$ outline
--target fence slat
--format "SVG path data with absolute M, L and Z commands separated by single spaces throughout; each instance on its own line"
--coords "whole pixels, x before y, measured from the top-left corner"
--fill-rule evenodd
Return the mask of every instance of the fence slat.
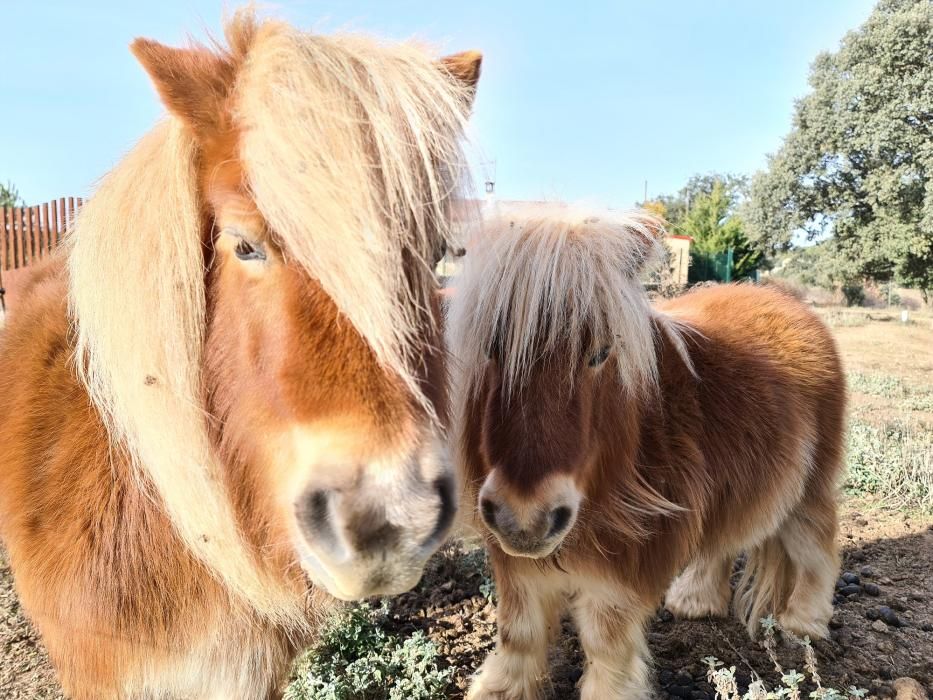
M 9 269 L 8 256 L 8 233 L 7 224 L 10 209 L 4 207 L 0 216 L 0 270 L 4 270 Z
M 70 230 L 73 224 L 75 213 L 75 201 L 74 197 L 67 197 L 68 208 L 68 212 L 66 230 Z
M 42 204 L 40 208 L 41 234 L 41 254 L 44 259 L 50 252 L 49 212 L 49 205 L 47 202 Z
M 7 243 L 10 234 L 7 231 L 7 221 L 10 222 L 11 231 L 13 227 L 13 222 L 11 218 L 11 210 L 4 206 L 2 213 L 0 211 L 0 270 L 10 270 L 8 257 L 10 248 Z
M 18 268 L 25 266 L 24 253 L 24 237 L 23 208 L 16 208 L 16 223 L 15 227 L 16 231 L 15 235 L 16 255 L 16 262 L 15 267 Z
M 49 203 L 50 207 L 50 220 L 49 225 L 50 247 L 54 249 L 58 244 L 59 241 L 58 230 L 57 200 L 53 200 Z
M 33 207 L 26 207 L 24 211 L 26 225 L 24 234 L 25 238 L 25 245 L 24 249 L 26 256 L 26 265 L 32 264 L 36 262 L 35 228 L 34 225 L 34 212 Z
M 41 255 L 41 243 L 40 210 L 40 206 L 32 206 L 30 210 L 33 228 L 32 234 L 33 240 L 32 250 L 33 258 L 33 262 L 38 262 Z
M 41 238 L 40 225 L 40 206 L 34 206 L 30 208 L 30 218 L 32 222 L 32 260 L 34 263 L 39 261 L 40 257 L 40 242 Z

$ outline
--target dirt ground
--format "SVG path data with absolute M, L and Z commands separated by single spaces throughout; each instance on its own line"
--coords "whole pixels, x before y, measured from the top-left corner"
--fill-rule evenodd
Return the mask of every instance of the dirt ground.
M 933 694 L 933 518 L 889 508 L 878 500 L 848 498 L 842 506 L 840 541 L 843 549 L 843 572 L 849 575 L 849 594 L 837 593 L 830 639 L 815 644 L 824 684 L 843 690 L 854 685 L 880 697 L 894 696 L 893 681 L 904 676 L 914 678 Z M 392 625 L 398 633 L 423 629 L 438 645 L 443 664 L 456 669 L 451 697 L 459 697 L 495 640 L 495 613 L 479 552 L 464 557 L 459 550 L 449 549 L 436 556 L 419 588 L 392 601 Z M 734 620 L 677 621 L 661 609 L 649 628 L 649 641 L 655 664 L 655 679 L 660 696 L 701 700 L 713 697 L 701 659 L 710 654 L 735 667 L 740 684 L 746 686 L 755 671 L 772 687 L 778 679 L 765 651 L 747 638 L 744 628 Z M 903 327 L 895 317 L 880 318 L 832 323 L 849 371 L 887 374 L 933 390 L 933 321 L 921 315 L 914 324 Z M 6 560 L 0 550 L 0 699 L 47 700 L 62 698 L 41 643 L 20 610 Z M 552 654 L 553 698 L 575 698 L 574 685 L 581 675 L 583 659 L 569 622 Z M 855 394 L 852 408 L 862 414 L 897 412 L 897 399 Z M 804 670 L 801 649 L 786 642 L 778 652 L 784 669 Z M 925 412 L 914 417 L 926 421 Z
M 843 547 L 843 571 L 858 576 L 860 592 L 837 597 L 830 639 L 815 643 L 823 684 L 842 690 L 854 685 L 880 697 L 894 697 L 892 680 L 909 676 L 929 690 L 933 688 L 933 545 L 933 525 L 928 518 L 915 518 L 866 500 L 850 500 L 843 505 L 840 542 Z M 464 566 L 462 555 L 449 554 L 439 559 L 418 591 L 400 597 L 393 605 L 393 618 L 399 632 L 422 630 L 438 644 L 442 656 L 455 669 L 456 698 L 467 687 L 469 677 L 493 647 L 495 632 L 495 607 L 483 594 L 484 575 L 474 566 Z M 651 623 L 648 634 L 659 697 L 703 700 L 714 697 L 701 658 L 711 655 L 735 667 L 741 690 L 745 690 L 755 670 L 771 688 L 779 680 L 764 649 L 750 641 L 743 626 L 734 619 L 687 621 L 675 620 L 662 608 Z M 553 677 L 552 698 L 576 698 L 574 687 L 582 672 L 583 657 L 570 623 L 565 621 L 563 632 L 550 660 Z M 777 653 L 784 668 L 803 671 L 803 652 L 798 646 L 785 641 Z M 903 626 L 897 627 L 873 620 L 882 606 L 890 608 Z

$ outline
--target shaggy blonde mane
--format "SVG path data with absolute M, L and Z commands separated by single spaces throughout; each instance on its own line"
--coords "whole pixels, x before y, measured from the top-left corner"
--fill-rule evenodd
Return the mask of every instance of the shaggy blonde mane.
M 437 285 L 431 256 L 449 236 L 450 204 L 465 183 L 466 168 L 461 146 L 468 101 L 468 88 L 458 86 L 423 49 L 413 45 L 384 46 L 368 38 L 353 35 L 328 37 L 306 35 L 279 24 L 267 24 L 260 30 L 241 77 L 239 106 L 244 127 L 242 154 L 259 208 L 289 255 L 317 279 L 387 367 L 398 374 L 419 397 L 420 391 L 412 370 L 413 342 Z
M 231 99 L 242 134 L 241 157 L 254 200 L 288 257 L 307 269 L 371 346 L 387 370 L 396 373 L 425 404 L 414 375 L 414 340 L 436 283 L 428 260 L 448 235 L 450 202 L 464 177 L 461 142 L 467 106 L 467 89 L 459 87 L 423 49 L 408 45 L 386 46 L 360 36 L 314 37 L 277 22 L 256 22 L 250 12 L 240 12 L 227 24 L 228 59 L 237 64 L 237 82 Z M 171 116 L 149 133 L 105 179 L 81 212 L 69 242 L 70 309 L 77 330 L 77 370 L 115 445 L 131 457 L 141 486 L 152 489 L 187 545 L 231 592 L 280 622 L 297 622 L 302 616 L 295 599 L 257 562 L 237 528 L 223 473 L 208 437 L 200 379 L 207 313 L 195 142 L 178 120 Z
M 472 238 L 449 310 L 448 331 L 462 377 L 461 390 L 472 391 L 494 341 L 504 356 L 501 370 L 506 395 L 523 383 L 536 359 L 560 343 L 575 357 L 610 343 L 615 347 L 616 368 L 624 385 L 635 393 L 656 385 L 657 373 L 653 319 L 679 341 L 679 330 L 650 308 L 639 274 L 662 259 L 661 223 L 643 211 L 596 211 L 553 203 L 501 208 L 483 221 Z M 595 346 L 584 348 L 580 344 L 590 336 Z M 573 362 L 567 362 L 568 373 L 576 369 Z

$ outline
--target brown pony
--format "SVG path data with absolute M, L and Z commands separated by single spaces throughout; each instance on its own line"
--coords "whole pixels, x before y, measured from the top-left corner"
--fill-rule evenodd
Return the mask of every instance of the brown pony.
M 828 329 L 795 298 L 747 284 L 702 289 L 652 308 L 638 276 L 661 255 L 657 223 L 643 214 L 591 213 L 558 207 L 536 207 L 491 218 L 471 243 L 449 312 L 450 351 L 458 360 L 454 436 L 471 506 L 487 538 L 499 596 L 497 650 L 487 658 L 468 695 L 471 699 L 537 697 L 546 672 L 547 644 L 569 606 L 588 660 L 581 682 L 581 698 L 595 700 L 650 695 L 648 657 L 643 628 L 663 598 L 676 614 L 694 617 L 728 612 L 732 563 L 741 550 L 749 556 L 735 606 L 753 633 L 759 618 L 771 612 L 786 629 L 814 637 L 825 636 L 838 564 L 836 545 L 836 485 L 841 466 L 845 387 L 839 359 Z
M 475 52 L 436 61 L 414 45 L 387 46 L 359 36 L 310 36 L 278 22 L 257 22 L 249 12 L 237 14 L 226 26 L 227 47 L 174 49 L 143 39 L 131 45 L 170 113 L 104 180 L 82 212 L 63 256 L 36 272 L 0 339 L 0 525 L 23 606 L 40 631 L 67 693 L 76 698 L 275 698 L 294 652 L 310 639 L 327 594 L 353 599 L 408 590 L 443 539 L 455 514 L 454 482 L 439 440 L 446 420 L 446 380 L 433 265 L 450 230 L 450 207 L 464 173 L 460 140 L 481 63 Z

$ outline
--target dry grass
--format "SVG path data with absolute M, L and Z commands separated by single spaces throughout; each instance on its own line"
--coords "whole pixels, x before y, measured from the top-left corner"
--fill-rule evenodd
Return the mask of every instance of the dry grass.
M 933 513 L 933 315 L 929 312 L 911 312 L 911 322 L 901 323 L 900 314 L 861 309 L 826 308 L 819 310 L 824 319 L 831 325 L 843 356 L 848 374 L 850 397 L 847 492 L 851 494 L 881 496 L 887 505 L 929 514 Z

